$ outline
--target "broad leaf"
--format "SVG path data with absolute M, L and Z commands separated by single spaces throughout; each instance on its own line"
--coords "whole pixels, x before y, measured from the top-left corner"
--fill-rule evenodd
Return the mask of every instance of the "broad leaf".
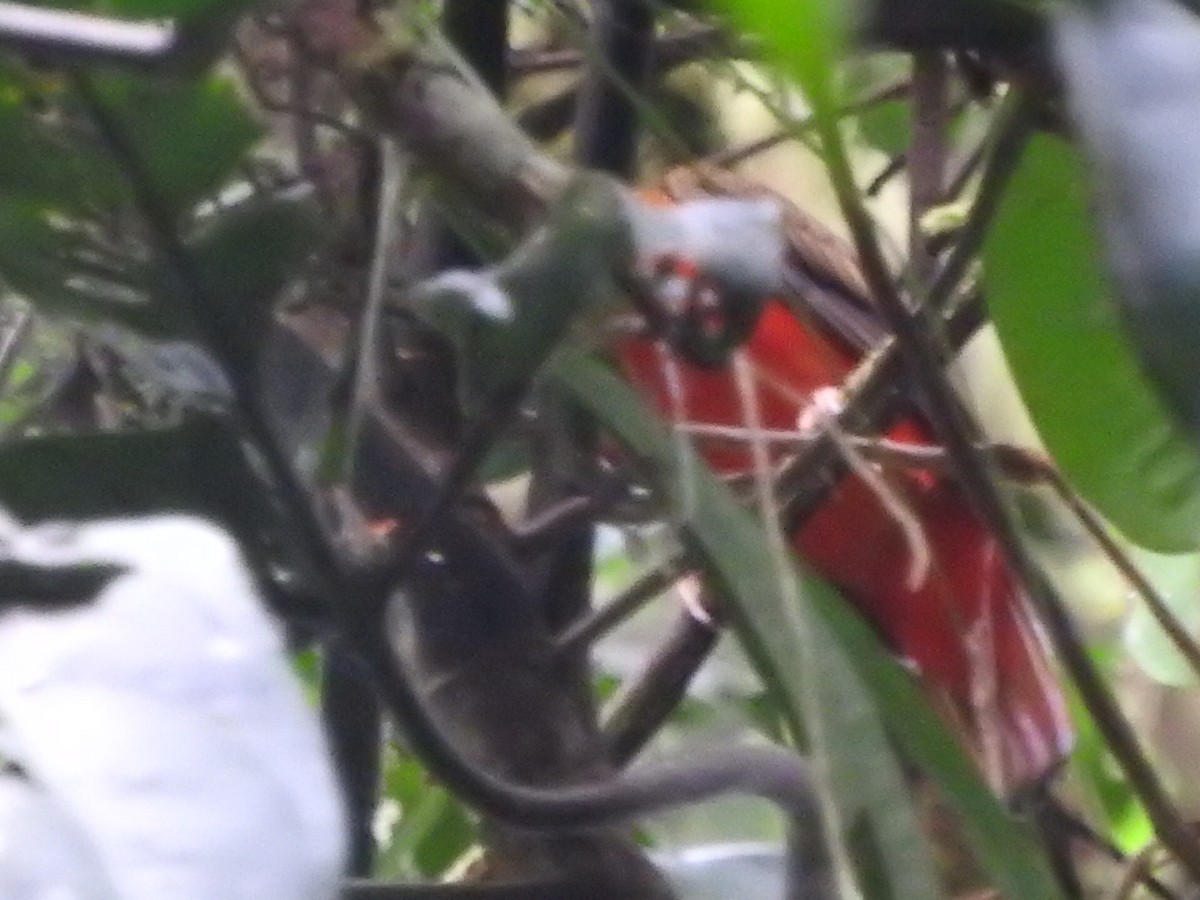
M 1031 142 L 1010 186 L 985 247 L 985 277 L 989 309 L 1013 375 L 1045 445 L 1077 490 L 1135 543 L 1164 553 L 1195 549 L 1200 532 L 1200 455 L 1175 424 L 1139 370 L 1110 303 L 1094 234 L 1089 223 L 1088 193 L 1082 168 L 1072 150 L 1056 139 L 1040 136 Z
M 816 112 L 821 115 L 834 114 L 833 85 L 832 77 L 847 27 L 848 5 L 830 0 L 792 0 L 786 3 L 775 0 L 725 0 L 729 13 L 749 30 L 761 36 L 790 74 L 796 78 Z
M 200 80 L 156 79 L 110 76 L 97 79 L 98 94 L 143 166 L 156 196 L 176 213 L 185 212 L 202 199 L 210 197 L 233 178 L 238 166 L 261 133 L 241 102 L 231 80 L 215 76 Z
M 129 195 L 128 186 L 115 164 L 95 142 L 83 139 L 85 134 L 54 123 L 55 119 L 69 114 L 69 92 L 65 78 L 37 74 L 14 66 L 0 64 L 0 194 L 74 213 L 102 208 L 126 201 Z
M 817 688 L 831 738 L 860 738 L 868 743 L 858 758 L 852 744 L 835 745 L 860 783 L 851 789 L 844 770 L 834 781 L 851 816 L 860 803 L 868 812 L 876 847 L 887 868 L 888 881 L 909 893 L 895 896 L 923 897 L 920 865 L 911 859 L 917 845 L 908 798 L 896 795 L 888 749 L 875 740 L 880 724 L 939 785 L 960 816 L 971 840 L 998 887 L 1009 897 L 1058 898 L 1058 888 L 1034 842 L 983 785 L 975 768 L 909 676 L 881 644 L 877 636 L 836 592 L 815 578 L 797 575 L 809 611 L 810 642 L 802 642 L 784 605 L 780 585 L 763 530 L 691 452 L 673 439 L 633 392 L 609 367 L 575 352 L 563 351 L 550 362 L 549 381 L 603 423 L 645 464 L 656 484 L 667 493 L 678 487 L 685 499 L 677 510 L 690 543 L 725 587 L 732 619 L 755 664 L 797 728 L 805 686 L 798 681 L 797 655 L 802 643 L 815 647 L 822 683 Z M 896 871 L 898 856 L 911 871 Z
M 891 156 L 901 153 L 908 147 L 910 139 L 910 118 L 908 104 L 901 101 L 890 101 L 875 105 L 859 114 L 857 119 L 863 140 Z
M 166 509 L 201 513 L 234 523 L 237 532 L 247 534 L 260 527 L 263 506 L 255 480 L 248 470 L 234 435 L 214 422 L 199 421 L 177 428 L 150 431 L 33 437 L 0 443 L 0 505 L 22 520 L 75 519 L 145 514 Z
M 204 313 L 218 318 L 228 357 L 252 367 L 261 347 L 275 300 L 286 284 L 295 277 L 322 234 L 315 207 L 307 197 L 279 196 L 266 198 L 255 197 L 219 211 L 204 222 L 187 244 L 207 300 L 213 307 Z
M 101 319 L 115 322 L 152 336 L 176 336 L 187 330 L 186 321 L 175 308 L 152 302 L 147 275 L 149 264 L 116 246 L 96 241 L 88 222 L 61 216 L 35 202 L 0 197 L 0 285 L 27 298 L 40 312 L 78 319 Z M 160 285 L 167 277 L 159 274 L 154 276 Z
M 36 74 L 14 65 L 0 69 L 0 282 L 45 312 L 74 318 L 111 320 L 153 337 L 179 338 L 195 334 L 188 307 L 181 303 L 185 275 L 159 249 L 175 238 L 150 232 L 165 223 L 146 221 L 133 184 L 187 233 L 186 218 L 201 200 L 213 197 L 232 177 L 259 133 L 228 80 L 215 78 L 197 80 L 132 78 L 110 75 L 97 81 L 95 95 L 116 136 L 108 140 L 87 97 L 67 77 Z M 246 296 L 273 298 L 285 272 L 306 251 L 309 232 L 302 218 L 264 200 L 256 217 L 243 214 L 248 204 L 211 213 L 194 241 L 200 275 L 234 308 L 248 307 Z

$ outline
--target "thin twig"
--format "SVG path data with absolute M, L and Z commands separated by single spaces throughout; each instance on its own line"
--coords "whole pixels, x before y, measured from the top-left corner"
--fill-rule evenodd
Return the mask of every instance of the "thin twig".
M 935 262 L 922 228 L 922 222 L 927 211 L 942 202 L 947 152 L 947 128 L 949 120 L 948 89 L 948 64 L 944 55 L 936 50 L 914 54 L 911 110 L 912 136 L 907 156 L 909 175 L 909 267 L 911 276 L 923 290 L 928 287 Z
M 1141 597 L 1154 618 L 1195 673 L 1200 678 L 1200 648 L 1153 585 L 1109 532 L 1100 518 L 1071 488 L 1057 468 L 1048 459 L 1017 448 L 995 447 L 992 451 L 999 465 L 1013 471 L 1023 467 L 1048 483 L 1099 546 L 1109 560 Z
M 244 82 L 253 97 L 255 104 L 268 112 L 294 117 L 335 131 L 351 139 L 361 141 L 368 141 L 372 138 L 366 130 L 316 109 L 292 102 L 282 101 L 272 96 L 271 92 L 264 83 L 258 68 L 251 59 L 242 41 L 237 40 L 233 44 L 231 54 L 244 78 Z
M 744 161 L 750 157 L 766 151 L 779 144 L 815 127 L 815 116 L 808 116 L 782 129 L 750 142 L 718 151 L 705 158 L 704 163 L 721 168 L 728 168 Z M 860 98 L 842 106 L 838 111 L 839 116 L 855 115 L 882 103 L 901 98 L 910 91 L 910 81 L 906 78 L 887 83 L 870 91 Z
M 865 196 L 875 198 L 891 180 L 902 172 L 907 164 L 908 151 L 900 151 L 889 158 L 876 176 L 869 181 L 864 189 Z
M 1098 545 L 1106 557 L 1146 604 L 1152 615 L 1196 674 L 1200 678 L 1200 648 L 1153 585 L 1110 533 L 1101 519 L 1071 487 L 1051 460 L 1038 452 L 1012 445 L 989 444 L 979 446 L 1001 473 L 1022 484 L 1043 484 L 1050 487 Z M 915 445 L 884 439 L 852 437 L 855 447 L 866 457 L 883 464 L 939 470 L 946 473 L 952 472 L 951 460 L 943 447 L 928 445 Z
M 374 240 L 365 301 L 357 338 L 357 352 L 352 360 L 352 390 L 346 424 L 346 446 L 342 469 L 347 481 L 353 481 L 352 469 L 356 459 L 368 403 L 378 396 L 381 379 L 380 364 L 382 319 L 394 242 L 402 222 L 400 203 L 406 167 L 399 149 L 391 139 L 384 137 L 379 140 L 377 148 L 380 172 L 376 203 Z
M 1123 851 L 1110 840 L 1101 835 L 1073 811 L 1065 807 L 1057 797 L 1047 792 L 1041 799 L 1041 813 L 1045 818 L 1048 826 L 1066 833 L 1066 836 L 1089 845 L 1114 862 L 1126 867 L 1130 861 L 1130 855 Z M 1146 871 L 1140 880 L 1146 889 L 1163 900 L 1179 900 L 1178 895 L 1152 874 Z
M 953 202 L 966 188 L 970 180 L 979 169 L 983 162 L 989 158 L 988 154 L 993 144 L 993 136 L 990 132 L 984 135 L 963 154 L 951 162 L 956 163 L 947 179 L 942 202 Z
M 900 391 L 906 377 L 899 349 L 894 338 L 888 337 L 878 348 L 863 359 L 841 386 L 845 404 L 836 419 L 842 429 L 850 433 L 876 433 L 884 428 L 904 406 L 911 405 L 911 400 Z M 779 492 L 785 525 L 795 530 L 822 501 L 844 470 L 837 448 L 823 435 L 809 446 L 803 448 L 782 469 L 779 480 Z M 983 319 L 982 297 L 976 293 L 957 301 L 944 318 L 945 343 L 943 347 L 941 361 L 948 361 L 977 330 Z
M 926 303 L 930 311 L 939 310 L 958 288 L 977 256 L 1002 199 L 1004 191 L 1018 163 L 1031 131 L 1030 113 L 1027 100 L 1018 94 L 1005 101 L 996 117 L 988 162 L 982 174 L 977 194 L 953 248 L 929 286 Z
M 686 610 L 682 610 L 668 637 L 653 651 L 649 661 L 638 675 L 624 686 L 604 724 L 610 759 L 618 766 L 625 766 L 640 752 L 659 730 L 686 695 L 693 678 L 710 656 L 718 643 L 721 631 L 720 625 L 712 621 L 702 621 Z
M 554 642 L 554 652 L 557 658 L 570 658 L 585 647 L 595 642 L 667 589 L 682 577 L 686 570 L 681 557 L 673 557 L 639 578 L 616 597 L 569 626 Z
M 1155 856 L 1161 856 L 1165 848 L 1158 842 L 1151 842 L 1129 860 L 1120 880 L 1114 890 L 1112 896 L 1112 900 L 1128 900 L 1139 883 L 1150 877 L 1156 865 Z
M 708 56 L 722 55 L 749 56 L 757 49 L 752 42 L 736 40 L 726 29 L 713 25 L 699 24 L 660 36 L 654 46 L 653 64 L 655 72 L 660 74 L 678 66 Z M 509 55 L 509 64 L 516 75 L 537 74 L 579 68 L 586 60 L 586 54 L 577 49 L 529 48 L 513 50 Z
M 779 590 L 778 599 L 783 622 L 790 631 L 796 647 L 800 686 L 798 706 L 809 739 L 811 755 L 815 772 L 814 798 L 820 805 L 823 827 L 821 835 L 837 876 L 838 895 L 846 900 L 859 900 L 863 896 L 857 881 L 846 838 L 845 814 L 833 794 L 832 755 L 835 751 L 829 740 L 825 711 L 820 694 L 821 686 L 808 597 L 803 594 L 794 572 L 791 553 L 774 502 L 774 486 L 770 473 L 770 459 L 766 443 L 757 437 L 763 426 L 761 409 L 748 356 L 743 349 L 732 355 L 732 375 L 745 420 L 752 435 L 750 444 L 755 500 L 767 540 Z

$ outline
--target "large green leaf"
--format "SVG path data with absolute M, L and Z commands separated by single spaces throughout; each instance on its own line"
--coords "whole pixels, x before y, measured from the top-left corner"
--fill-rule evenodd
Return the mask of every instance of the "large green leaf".
M 112 320 L 154 337 L 182 337 L 192 332 L 191 323 L 179 302 L 180 276 L 158 250 L 169 236 L 148 234 L 162 222 L 139 221 L 132 180 L 174 216 L 181 217 L 227 184 L 259 133 L 227 79 L 159 80 L 108 75 L 98 83 L 96 95 L 140 169 L 123 171 L 124 155 L 99 136 L 90 102 L 63 77 L 36 74 L 14 65 L 0 66 L 0 282 L 43 311 L 73 318 Z M 246 295 L 273 297 L 287 271 L 308 247 L 302 216 L 280 211 L 283 201 L 262 202 L 252 217 L 244 204 L 209 215 L 193 242 L 201 277 L 233 308 L 247 308 Z
M 247 523 L 261 519 L 258 482 L 249 471 L 234 433 L 209 420 L 198 420 L 183 426 L 161 430 L 81 435 L 49 435 L 0 443 L 0 504 L 20 518 L 29 521 L 59 518 L 72 519 L 147 514 L 167 509 L 212 515 L 232 524 L 239 534 L 254 530 Z
M 551 383 L 608 427 L 643 462 L 654 482 L 667 493 L 678 488 L 685 500 L 676 509 L 690 543 L 725 586 L 732 620 L 758 669 L 793 722 L 799 722 L 805 685 L 799 682 L 798 654 L 805 645 L 816 648 L 821 684 L 816 687 L 827 732 L 831 738 L 866 742 L 860 757 L 852 744 L 834 744 L 842 756 L 833 774 L 843 808 L 852 818 L 859 809 L 866 809 L 877 850 L 895 897 L 934 897 L 923 890 L 908 798 L 897 794 L 887 747 L 876 740 L 880 724 L 935 781 L 958 813 L 982 861 L 1005 896 L 1024 898 L 1058 898 L 1059 892 L 1037 845 L 984 786 L 975 768 L 911 678 L 881 644 L 876 634 L 833 589 L 813 577 L 797 575 L 808 610 L 809 641 L 796 633 L 763 529 L 687 447 L 681 447 L 609 366 L 566 349 L 552 359 L 547 373 Z M 910 870 L 896 871 L 897 855 Z
M 1032 141 L 1012 181 L 985 246 L 985 277 L 990 311 L 1018 387 L 1045 444 L 1074 487 L 1135 543 L 1164 553 L 1195 549 L 1200 537 L 1200 456 L 1171 419 L 1135 362 L 1110 303 L 1090 219 L 1084 172 L 1074 152 L 1057 138 L 1037 137 Z
M 724 0 L 728 11 L 748 29 L 759 35 L 805 91 L 807 98 L 818 114 L 832 115 L 834 111 L 832 76 L 846 32 L 849 5 L 831 0 Z
M 1088 155 L 1095 185 L 1096 215 L 1102 226 L 1124 326 L 1145 369 L 1193 440 L 1200 438 L 1200 367 L 1195 347 L 1200 336 L 1200 171 L 1195 150 L 1196 120 L 1200 113 L 1200 17 L 1174 0 L 1114 0 L 1086 5 L 1064 4 L 1052 20 L 1054 44 L 1080 146 Z
M 66 89 L 64 80 L 34 74 L 16 67 L 0 64 L 0 194 L 37 202 L 73 212 L 110 206 L 128 199 L 128 188 L 114 162 L 92 142 L 72 140 L 68 129 L 54 123 L 65 111 Z
M 175 213 L 185 212 L 202 199 L 210 197 L 232 179 L 238 165 L 261 134 L 258 126 L 243 106 L 230 79 L 214 76 L 200 80 L 156 79 L 127 76 L 106 76 L 96 79 L 98 95 L 124 132 L 123 136 L 146 170 L 156 196 Z
M 224 341 L 226 359 L 244 365 L 248 372 L 254 365 L 279 292 L 295 276 L 320 238 L 321 230 L 316 207 L 308 196 L 254 197 L 223 210 L 204 221 L 187 243 L 207 301 L 213 306 L 204 313 L 217 318 Z
M 151 302 L 146 263 L 119 256 L 87 239 L 87 223 L 62 217 L 34 202 L 12 197 L 0 199 L 0 285 L 27 298 L 40 312 L 78 319 L 100 319 L 117 322 L 145 334 L 162 337 L 177 336 L 186 332 L 186 325 L 172 308 Z

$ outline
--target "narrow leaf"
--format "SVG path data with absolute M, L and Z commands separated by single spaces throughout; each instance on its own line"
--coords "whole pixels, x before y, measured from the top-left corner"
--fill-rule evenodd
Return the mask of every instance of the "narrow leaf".
M 198 81 L 106 76 L 95 80 L 103 103 L 125 131 L 125 137 L 148 172 L 155 193 L 176 213 L 185 212 L 201 200 L 212 196 L 232 179 L 238 166 L 261 133 L 240 100 L 230 79 L 215 76 Z
M 796 638 L 780 608 L 780 587 L 762 529 L 689 449 L 676 443 L 636 395 L 607 365 L 566 349 L 553 358 L 547 374 L 552 384 L 601 421 L 647 468 L 654 482 L 667 493 L 679 486 L 687 502 L 677 508 L 689 542 L 727 589 L 731 619 L 757 668 L 793 721 L 798 721 L 800 686 L 796 677 Z M 934 779 L 961 819 L 982 861 L 1005 896 L 1055 899 L 1061 896 L 1037 845 L 984 786 L 976 770 L 908 674 L 884 648 L 873 631 L 833 589 L 811 576 L 803 576 L 802 589 L 811 606 L 812 644 L 829 649 L 821 656 L 827 679 L 841 664 L 859 680 L 871 707 L 869 715 L 878 718 L 911 758 Z M 886 841 L 908 833 L 875 804 L 885 802 L 886 792 L 872 795 L 873 824 Z M 875 756 L 863 766 L 882 765 Z

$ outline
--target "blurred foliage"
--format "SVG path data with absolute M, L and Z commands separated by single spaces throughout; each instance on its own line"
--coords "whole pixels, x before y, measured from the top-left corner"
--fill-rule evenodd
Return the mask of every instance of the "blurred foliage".
M 275 301 L 327 235 L 305 191 L 268 189 L 247 174 L 267 130 L 241 99 L 246 87 L 224 69 L 165 80 L 113 71 L 67 75 L 6 58 L 0 65 L 0 277 L 7 300 L 21 298 L 44 316 L 114 322 L 149 338 L 198 340 L 236 380 L 248 376 Z M 812 732 L 802 720 L 815 707 L 848 826 L 873 833 L 874 859 L 861 874 L 871 896 L 930 897 L 932 880 L 894 742 L 938 783 L 995 882 L 1015 898 L 1059 896 L 1029 835 L 989 793 L 961 748 L 901 667 L 836 593 L 803 573 L 777 574 L 762 527 L 631 398 L 612 372 L 591 360 L 565 355 L 551 363 L 550 379 L 651 463 L 650 481 L 670 496 L 690 542 L 728 591 L 736 626 L 769 692 L 740 700 L 746 716 L 774 738 Z M 1190 628 L 1200 619 L 1195 550 L 1200 529 L 1200 458 L 1144 378 L 1109 302 L 1102 257 L 1089 224 L 1091 189 L 1077 150 L 1055 138 L 1037 137 L 1027 149 L 985 244 L 983 283 L 1005 353 L 1040 437 L 1076 488 L 1134 543 L 1171 557 L 1136 557 Z M 25 517 L 102 515 L 164 506 L 207 510 L 247 534 L 262 525 L 254 507 L 263 489 L 222 417 L 186 415 L 184 422 L 141 433 L 16 436 L 0 447 L 0 498 Z M 534 284 L 502 266 L 487 274 L 519 309 L 519 329 L 490 328 L 491 356 L 463 352 L 464 379 L 483 408 L 496 394 L 518 392 L 577 315 L 578 305 L 547 302 L 559 294 L 577 301 L 614 292 L 606 265 L 609 247 L 581 226 L 567 241 L 536 244 L 550 277 Z M 438 877 L 462 858 L 475 841 L 471 816 L 411 758 L 388 746 L 378 831 L 381 877 Z M 778 68 L 805 88 L 808 109 L 830 118 L 850 93 L 902 68 L 893 55 L 877 68 L 837 64 L 843 32 L 836 3 L 817 1 L 741 0 L 728 6 L 741 27 L 769 38 Z M 667 82 L 639 105 L 644 128 L 655 136 L 644 157 L 676 161 L 719 146 L 724 122 L 707 104 L 734 76 L 716 64 L 712 72 Z M 1079 708 L 1075 775 L 1121 845 L 1133 850 L 1149 839 L 1146 819 L 1083 709 Z M 226 43 L 230 22 L 249 4 L 224 0 L 101 0 L 63 5 L 130 16 L 178 16 L 206 47 Z M 52 353 L 26 352 L 9 369 L 0 399 L 0 429 L 26 420 L 50 375 Z M 908 149 L 908 102 L 893 99 L 846 118 L 862 141 L 891 156 Z M 1133 655 L 1161 680 L 1179 684 L 1188 677 L 1139 615 L 1130 629 Z M 797 98 L 774 74 L 756 73 L 755 85 L 741 85 L 795 127 Z M 547 5 L 544 13 L 567 39 L 582 43 L 579 26 Z M 683 705 L 676 724 L 690 725 L 711 713 L 704 700 Z M 525 466 L 528 455 L 518 449 L 492 462 L 507 475 Z M 805 684 L 797 660 L 808 653 L 821 684 Z M 788 604 L 793 586 L 805 600 L 800 629 Z M 627 561 L 597 567 L 603 577 L 622 575 Z M 607 697 L 615 683 L 602 680 L 597 694 Z
M 383 763 L 383 800 L 376 816 L 376 832 L 380 855 L 376 865 L 377 876 L 389 879 L 434 879 L 440 877 L 475 844 L 474 823 L 461 805 L 441 786 L 431 781 L 420 761 L 399 751 L 390 743 L 385 751 Z
M 900 897 L 927 897 L 936 892 L 929 871 L 913 850 L 921 846 L 910 798 L 895 768 L 899 764 L 886 742 L 882 726 L 936 782 L 962 818 L 991 874 L 1012 896 L 1057 898 L 1058 889 L 1029 837 L 1007 814 L 982 782 L 974 766 L 911 679 L 865 623 L 836 592 L 814 578 L 779 572 L 760 524 L 734 500 L 690 451 L 678 444 L 611 369 L 581 356 L 559 355 L 551 366 L 555 384 L 616 434 L 653 473 L 661 490 L 689 498 L 683 527 L 697 551 L 727 591 L 730 616 L 749 655 L 774 692 L 775 702 L 795 734 L 803 721 L 809 731 L 819 726 L 826 744 L 816 752 L 827 752 L 846 825 L 863 816 L 858 826 L 871 832 L 879 857 L 863 871 L 864 880 L 879 877 Z M 801 680 L 808 673 L 817 673 L 816 685 Z M 782 582 L 786 578 L 799 579 L 792 589 Z M 803 610 L 792 606 L 801 597 Z M 817 710 L 819 725 L 809 717 Z
M 1100 255 L 1087 214 L 1087 187 L 1079 159 L 1067 145 L 1049 137 L 1035 139 L 1027 150 L 984 249 L 989 310 L 1022 395 L 1048 450 L 1081 492 L 1134 542 L 1163 553 L 1194 549 L 1200 528 L 1200 457 L 1193 442 L 1178 429 L 1141 373 L 1108 302 Z

